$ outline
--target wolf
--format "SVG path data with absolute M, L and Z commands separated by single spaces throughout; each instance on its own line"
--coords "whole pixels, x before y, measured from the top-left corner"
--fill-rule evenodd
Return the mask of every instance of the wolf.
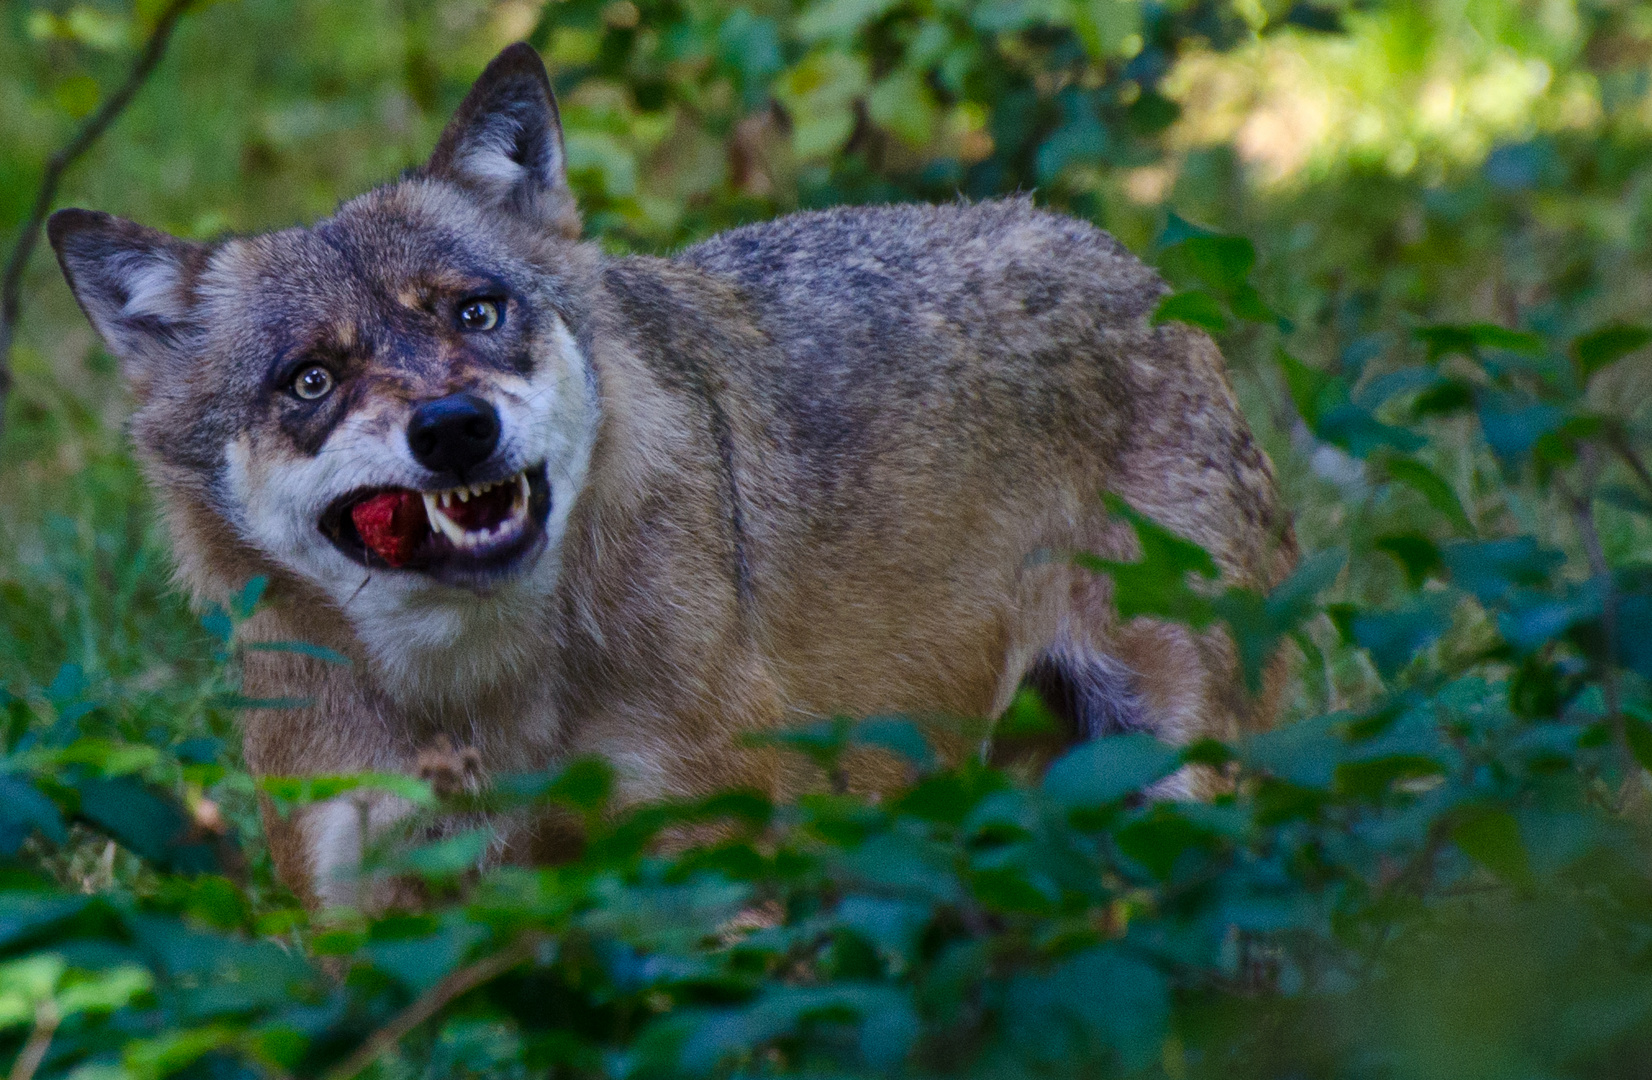
M 1246 696 L 1226 632 L 1116 616 L 1109 578 L 1080 569 L 1068 552 L 1135 558 L 1135 534 L 1103 507 L 1105 491 L 1211 552 L 1227 584 L 1266 590 L 1290 571 L 1296 549 L 1270 466 L 1242 418 L 1212 339 L 1187 325 L 1151 321 L 1165 284 L 1105 232 L 1016 198 L 974 204 L 873 206 L 803 213 L 726 232 L 671 257 L 610 257 L 582 238 L 553 90 L 536 51 L 518 43 L 483 71 L 422 168 L 349 201 L 316 225 L 198 244 L 86 209 L 52 216 L 48 236 L 80 306 L 121 365 L 136 402 L 130 433 L 157 495 L 181 582 L 198 603 L 222 603 L 255 576 L 267 578 L 266 602 L 242 631 L 253 638 L 309 641 L 345 655 L 347 666 L 299 653 L 249 652 L 243 677 L 250 696 L 308 699 L 307 708 L 250 712 L 243 732 L 246 763 L 257 776 L 421 770 L 435 747 L 460 751 L 467 783 L 598 752 L 613 764 L 621 798 L 638 801 L 744 785 L 783 797 L 817 781 L 800 764 L 745 737 L 805 718 L 839 715 L 997 716 L 1026 683 L 1040 688 L 1074 738 L 1143 730 L 1180 743 L 1268 723 L 1269 705 Z M 362 903 L 354 872 L 365 844 L 409 811 L 387 794 L 319 804 L 287 819 L 264 810 L 278 872 L 313 905 Z M 491 859 L 549 858 L 534 829 L 504 830 Z M 890 783 L 871 762 L 849 786 Z

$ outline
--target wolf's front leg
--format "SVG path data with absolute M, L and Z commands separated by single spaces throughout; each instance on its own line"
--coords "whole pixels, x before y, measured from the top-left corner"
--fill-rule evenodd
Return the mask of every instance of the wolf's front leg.
M 393 882 L 371 882 L 364 874 L 364 857 L 369 846 L 417 809 L 412 802 L 383 792 L 359 791 L 307 807 L 295 815 L 294 823 L 303 873 L 295 874 L 278 862 L 280 874 L 287 881 L 304 880 L 311 896 L 305 898 L 318 908 L 383 908 L 398 905 L 401 889 Z
M 382 908 L 417 905 L 423 897 L 417 883 L 391 876 L 369 877 L 364 864 L 367 851 L 417 810 L 415 803 L 381 791 L 361 790 L 305 808 L 297 823 L 311 892 L 320 907 Z M 436 795 L 443 798 L 480 790 L 484 782 L 481 756 L 474 747 L 460 746 L 444 733 L 415 755 L 410 772 L 429 783 Z

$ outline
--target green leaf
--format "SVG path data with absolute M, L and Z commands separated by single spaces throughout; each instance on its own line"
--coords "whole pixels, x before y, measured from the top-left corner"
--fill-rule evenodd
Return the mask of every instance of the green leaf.
M 1092 572 L 1110 574 L 1114 587 L 1114 601 L 1120 618 L 1127 620 L 1143 615 L 1165 617 L 1198 628 L 1208 624 L 1215 617 L 1209 599 L 1188 587 L 1189 573 L 1215 579 L 1218 571 L 1210 555 L 1197 545 L 1169 531 L 1114 496 L 1106 493 L 1103 500 L 1111 513 L 1125 518 L 1135 530 L 1143 557 L 1129 564 L 1106 560 L 1085 551 L 1072 556 L 1077 563 Z
M 809 55 L 782 75 L 774 85 L 774 95 L 786 108 L 792 119 L 793 151 L 802 159 L 823 157 L 837 152 L 849 138 L 855 123 L 854 104 L 870 85 L 869 66 L 864 56 L 834 51 L 821 51 Z
M 426 992 L 457 966 L 471 948 L 487 934 L 484 928 L 471 923 L 454 920 L 435 934 L 388 938 L 370 941 L 361 950 L 374 967 L 394 977 L 416 993 Z
M 896 753 L 920 769 L 927 769 L 933 766 L 936 760 L 933 750 L 918 725 L 908 718 L 892 716 L 872 716 L 855 723 L 851 736 L 852 742 L 858 745 L 881 748 Z
M 1436 510 L 1446 516 L 1460 533 L 1473 535 L 1476 531 L 1461 502 L 1452 487 L 1431 468 L 1416 459 L 1396 456 L 1384 459 L 1382 466 L 1390 481 L 1404 485 L 1418 492 Z
M 1560 597 L 1520 592 L 1504 597 L 1505 610 L 1498 612 L 1497 621 L 1499 632 L 1510 645 L 1522 652 L 1531 652 L 1556 640 L 1576 626 L 1598 619 L 1602 611 L 1601 593 L 1597 582 L 1592 581 L 1568 590 Z
M 851 37 L 895 7 L 898 0 L 818 0 L 806 8 L 795 23 L 795 32 L 803 41 L 812 42 L 827 38 L 847 38 Z
M 1095 60 L 1104 60 L 1120 52 L 1126 40 L 1142 30 L 1142 10 L 1140 5 L 1129 0 L 1072 0 L 1070 7 L 1073 28 L 1088 54 Z
M 1024 685 L 1018 689 L 1009 706 L 994 725 L 993 738 L 1012 738 L 1020 736 L 1036 736 L 1057 734 L 1061 729 L 1060 723 L 1042 696 L 1035 690 Z
M 1518 459 L 1530 452 L 1541 438 L 1560 429 L 1567 420 L 1566 412 L 1559 406 L 1543 402 L 1525 402 L 1513 396 L 1487 393 L 1482 396 L 1478 411 L 1483 433 L 1490 448 L 1500 457 L 1506 460 Z
M 1617 605 L 1619 662 L 1639 674 L 1644 679 L 1652 680 L 1652 596 L 1645 592 L 1633 592 L 1620 597 Z
M 16 855 L 25 840 L 36 831 L 55 844 L 63 844 L 68 838 L 65 823 L 57 806 L 24 777 L 13 774 L 0 774 L 0 855 L 9 858 Z
M 1643 769 L 1652 771 L 1652 724 L 1645 719 L 1632 714 L 1626 714 L 1624 718 L 1625 728 L 1624 734 L 1633 756 Z
M 1417 533 L 1405 533 L 1381 537 L 1374 544 L 1375 549 L 1391 555 L 1399 562 L 1411 587 L 1418 588 L 1432 575 L 1441 569 L 1442 564 L 1439 549 L 1429 538 Z
M 905 1058 L 921 1029 L 908 995 L 894 988 L 845 981 L 831 986 L 771 986 L 747 1006 L 677 1018 L 677 1023 L 683 1034 L 677 1068 L 689 1075 L 706 1075 L 728 1060 L 759 1049 L 774 1040 L 794 1034 L 809 1020 L 843 1020 L 858 1028 L 858 1051 L 867 1064 L 880 1071 L 892 1069 Z
M 1453 584 L 1475 596 L 1484 605 L 1489 607 L 1507 604 L 1518 589 L 1547 584 L 1554 572 L 1565 564 L 1563 552 L 1543 547 L 1534 536 L 1520 536 L 1495 541 L 1447 543 L 1440 550 L 1440 557 L 1451 574 Z
M 1322 439 L 1346 450 L 1354 457 L 1364 458 L 1380 448 L 1390 448 L 1406 454 L 1423 446 L 1426 440 L 1408 430 L 1383 423 L 1370 411 L 1346 402 L 1323 410 L 1315 427 L 1315 434 Z
M 231 602 L 231 610 L 238 619 L 246 619 L 252 615 L 265 592 L 269 581 L 265 576 L 259 575 L 250 579 Z
M 88 896 L 64 895 L 16 891 L 0 892 L 0 946 L 10 947 L 56 924 L 64 922 L 78 915 L 100 901 Z
M 432 806 L 436 800 L 430 785 L 425 781 L 409 775 L 398 773 L 363 772 L 343 775 L 299 776 L 264 776 L 257 779 L 258 789 L 285 806 L 300 806 L 335 798 L 357 791 L 375 791 L 401 798 L 418 806 Z
M 475 869 L 495 838 L 494 829 L 483 826 L 417 846 L 404 853 L 397 863 L 427 879 L 451 877 Z
M 79 814 L 138 855 L 161 867 L 187 873 L 217 870 L 216 854 L 210 845 L 189 842 L 191 819 L 173 800 L 162 796 L 134 777 L 121 776 L 108 779 L 97 777 L 83 779 L 77 786 L 79 798 Z
M 349 658 L 329 648 L 300 641 L 260 641 L 244 643 L 244 648 L 250 651 L 275 652 L 289 653 L 306 656 L 329 663 L 348 666 L 352 663 Z
M 1438 596 L 1424 596 L 1403 607 L 1389 611 L 1360 613 L 1353 616 L 1350 627 L 1353 640 L 1369 651 L 1376 666 L 1384 678 L 1391 677 L 1407 664 L 1417 652 L 1433 643 L 1446 631 L 1451 619 L 1452 605 L 1449 598 Z
M 1534 334 L 1512 330 L 1489 323 L 1443 324 L 1421 327 L 1414 331 L 1415 337 L 1427 346 L 1429 363 L 1433 363 L 1447 355 L 1458 354 L 1477 360 L 1482 349 L 1491 348 L 1527 355 L 1540 355 L 1545 349 L 1541 338 Z
M 1170 272 L 1186 274 L 1225 294 L 1244 285 L 1257 260 L 1254 245 L 1246 237 L 1225 235 L 1197 235 L 1186 238 L 1162 253 L 1161 261 Z
M 867 108 L 872 119 L 880 126 L 896 135 L 909 146 L 920 149 L 928 145 L 934 134 L 939 117 L 939 109 L 932 91 L 919 72 L 906 67 L 899 67 L 877 83 L 867 96 Z
M 1573 344 L 1573 351 L 1580 378 L 1586 382 L 1598 371 L 1652 343 L 1652 329 L 1633 325 L 1617 324 L 1604 327 L 1576 339 Z
M 1519 826 L 1513 815 L 1502 809 L 1489 809 L 1470 813 L 1457 824 L 1452 833 L 1453 840 L 1464 853 L 1499 878 L 1512 885 L 1528 886 L 1533 878 L 1526 850 L 1521 841 Z
M 1316 612 L 1318 595 L 1333 584 L 1346 562 L 1347 553 L 1341 549 L 1332 549 L 1315 553 L 1302 559 L 1296 570 L 1267 596 L 1268 613 L 1282 629 L 1293 628 Z
M 1048 134 L 1035 155 L 1035 176 L 1041 184 L 1054 184 L 1069 165 L 1098 163 L 1107 158 L 1111 137 L 1099 114 L 1095 95 L 1070 86 L 1057 96 L 1062 119 L 1060 124 Z
M 67 77 L 53 89 L 53 100 L 73 119 L 81 119 L 88 115 L 97 107 L 101 95 L 97 82 L 88 75 L 81 74 Z
M 1105 807 L 1139 791 L 1175 771 L 1180 765 L 1180 752 L 1146 733 L 1132 733 L 1087 741 L 1065 754 L 1049 767 L 1040 786 L 1043 793 L 1057 805 L 1067 810 Z
M 1337 548 L 1306 557 L 1290 577 L 1264 598 L 1246 590 L 1230 589 L 1212 602 L 1213 610 L 1231 627 L 1248 689 L 1253 693 L 1260 692 L 1266 667 L 1276 653 L 1280 641 L 1318 610 L 1317 595 L 1334 582 L 1346 560 L 1346 553 Z
M 62 26 L 75 41 L 99 51 L 114 51 L 124 48 L 131 38 L 132 26 L 129 18 L 108 13 L 90 5 L 76 4 L 63 19 Z
M 236 710 L 291 710 L 309 708 L 315 704 L 315 698 L 291 697 L 273 697 L 267 698 L 247 697 L 237 693 L 227 693 L 213 697 L 213 703 L 222 708 Z
M 1240 746 L 1240 759 L 1249 767 L 1261 770 L 1298 787 L 1310 789 L 1328 789 L 1334 781 L 1336 766 L 1342 762 L 1348 749 L 1344 728 L 1348 720 L 1347 715 L 1325 715 L 1302 720 L 1250 736 Z
M 1219 302 L 1207 292 L 1196 289 L 1168 295 L 1161 301 L 1150 318 L 1155 326 L 1174 319 L 1206 330 L 1212 333 L 1219 333 L 1226 329 L 1226 317 Z
M 1025 1075 L 1117 1075 L 1111 1070 L 1079 1068 L 1082 1063 L 1116 1062 L 1124 1075 L 1136 1075 L 1159 1061 L 1171 1012 L 1170 983 L 1162 972 L 1138 958 L 1123 954 L 1115 945 L 1102 945 L 1072 956 L 1043 973 L 1020 975 L 1010 981 L 1005 998 L 1006 1039 L 1032 1067 Z
M 1321 415 L 1346 399 L 1346 384 L 1331 374 L 1309 366 L 1279 347 L 1275 355 L 1282 368 L 1291 398 L 1299 414 L 1310 429 L 1317 429 Z

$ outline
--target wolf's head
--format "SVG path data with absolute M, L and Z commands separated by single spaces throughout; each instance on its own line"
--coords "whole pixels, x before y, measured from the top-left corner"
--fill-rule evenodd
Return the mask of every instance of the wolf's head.
M 594 257 L 577 243 L 579 222 L 566 181 L 559 118 L 545 70 L 534 50 L 522 44 L 504 51 L 479 78 L 424 168 L 345 204 L 316 226 L 206 244 L 189 243 L 105 214 L 67 209 L 50 219 L 49 236 L 78 301 L 122 366 L 139 402 L 133 433 L 167 501 L 184 574 L 199 588 L 219 575 L 227 546 L 316 587 L 342 609 L 391 673 L 465 637 L 486 652 L 555 584 L 560 541 L 594 441 L 596 402 L 592 377 L 577 341 Z

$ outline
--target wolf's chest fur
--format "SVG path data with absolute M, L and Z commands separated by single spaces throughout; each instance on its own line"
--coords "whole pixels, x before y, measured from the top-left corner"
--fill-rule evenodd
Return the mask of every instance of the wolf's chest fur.
M 1114 618 L 1107 581 L 1079 571 L 1062 554 L 1079 548 L 1128 559 L 1134 538 L 1101 508 L 1106 490 L 1209 549 L 1231 581 L 1266 588 L 1295 557 L 1268 466 L 1234 405 L 1218 352 L 1202 333 L 1148 322 L 1163 286 L 1105 233 L 1027 202 L 837 209 L 734 230 L 669 259 L 609 259 L 578 240 L 553 99 L 536 55 L 519 45 L 488 67 L 422 172 L 351 201 L 318 226 L 200 246 L 84 210 L 55 216 L 51 239 L 87 313 L 124 364 L 139 400 L 134 435 L 163 501 L 184 582 L 214 600 L 262 573 L 273 585 L 249 635 L 315 641 L 353 658 L 347 668 L 293 654 L 259 653 L 246 672 L 252 694 L 315 699 L 311 708 L 252 715 L 245 740 L 249 765 L 261 775 L 420 768 L 431 744 L 459 746 L 481 773 L 537 768 L 581 751 L 607 754 L 633 799 L 750 783 L 782 794 L 812 781 L 799 767 L 745 745 L 742 734 L 812 715 L 885 712 L 992 717 L 1030 677 L 1080 737 L 1142 727 L 1178 740 L 1266 718 L 1238 689 L 1231 646 L 1223 634 Z M 384 799 L 363 808 L 320 807 L 295 824 L 271 821 L 282 873 L 324 900 L 350 899 L 343 877 L 365 838 L 406 809 Z

